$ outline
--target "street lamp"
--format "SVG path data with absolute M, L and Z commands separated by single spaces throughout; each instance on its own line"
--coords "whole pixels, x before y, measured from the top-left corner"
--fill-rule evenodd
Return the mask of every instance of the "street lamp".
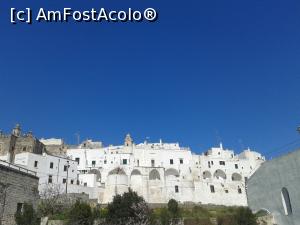
M 66 168 L 67 175 L 66 182 L 66 193 L 67 195 L 68 183 L 68 172 L 70 165 L 68 160 L 66 166 L 65 164 Z

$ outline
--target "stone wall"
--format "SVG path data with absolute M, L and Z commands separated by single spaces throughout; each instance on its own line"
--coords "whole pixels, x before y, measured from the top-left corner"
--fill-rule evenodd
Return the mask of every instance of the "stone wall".
M 25 202 L 33 204 L 33 207 L 36 208 L 36 203 L 39 197 L 38 192 L 38 178 L 30 173 L 15 166 L 10 165 L 0 161 L 0 219 L 3 225 L 15 225 L 14 216 L 17 210 L 18 206 L 20 207 Z
M 263 210 L 267 211 L 273 215 L 277 223 L 281 225 L 300 225 L 300 153 L 300 149 L 291 153 L 264 163 L 248 181 L 247 186 L 248 203 L 250 208 L 255 211 Z M 287 190 L 289 197 L 289 201 L 284 199 L 282 193 Z M 286 209 L 287 202 L 290 202 L 290 210 Z

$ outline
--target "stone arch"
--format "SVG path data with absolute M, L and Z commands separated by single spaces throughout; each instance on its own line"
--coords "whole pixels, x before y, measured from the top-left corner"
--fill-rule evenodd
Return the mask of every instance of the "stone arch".
M 91 174 L 95 174 L 96 175 L 96 179 L 97 181 L 101 181 L 101 174 L 99 170 L 95 169 L 91 169 L 88 173 Z
M 204 171 L 203 174 L 203 179 L 210 179 L 212 176 L 210 172 L 208 171 Z
M 226 174 L 223 170 L 219 169 L 215 171 L 214 176 L 215 178 L 220 179 L 226 180 Z
M 282 202 L 285 214 L 286 215 L 292 215 L 292 207 L 290 199 L 289 193 L 286 187 L 283 187 L 281 191 Z
M 237 173 L 233 173 L 231 177 L 232 179 L 232 181 L 241 181 L 242 180 L 242 176 L 241 175 Z
M 159 172 L 155 169 L 153 169 L 149 174 L 149 180 L 160 180 L 160 176 Z
M 121 168 L 119 167 L 117 168 L 116 168 L 112 170 L 107 174 L 109 175 L 126 175 L 125 171 Z
M 167 169 L 165 172 L 165 176 L 167 177 L 168 176 L 172 176 L 179 177 L 179 173 L 176 169 L 170 168 L 171 169 Z
M 135 169 L 131 172 L 131 176 L 137 175 L 141 175 L 141 172 L 139 170 Z

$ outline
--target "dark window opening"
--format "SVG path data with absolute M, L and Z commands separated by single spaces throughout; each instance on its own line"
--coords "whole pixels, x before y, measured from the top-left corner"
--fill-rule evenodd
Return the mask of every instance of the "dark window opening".
M 49 175 L 48 179 L 48 183 L 52 183 L 52 175 Z
M 215 189 L 213 185 L 210 185 L 210 189 L 211 193 L 215 193 Z
M 80 161 L 80 158 L 75 158 L 75 160 L 79 165 Z
M 53 169 L 53 164 L 54 166 L 53 162 L 50 162 L 50 169 Z
M 38 164 L 38 161 L 35 161 L 34 163 L 34 167 L 37 168 Z
M 173 165 L 173 159 L 170 159 L 170 165 Z
M 176 184 L 175 189 L 175 193 L 179 193 L 179 188 Z
M 180 159 L 180 164 L 183 164 L 183 159 Z

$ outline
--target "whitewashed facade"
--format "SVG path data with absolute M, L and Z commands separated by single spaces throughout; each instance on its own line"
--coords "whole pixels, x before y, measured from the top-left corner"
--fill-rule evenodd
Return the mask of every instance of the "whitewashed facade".
M 15 155 L 14 164 L 27 169 L 35 172 L 39 178 L 39 192 L 42 193 L 47 186 L 52 185 L 57 187 L 61 192 L 65 192 L 66 185 L 75 185 L 78 183 L 78 179 L 77 162 L 70 159 L 65 158 L 56 156 L 49 155 L 44 153 L 42 155 L 38 154 L 28 153 L 30 152 L 20 153 Z M 7 160 L 4 158 L 3 156 L 3 160 Z
M 148 143 L 134 144 L 130 136 L 128 134 L 125 139 L 124 145 L 116 146 L 102 147 L 102 143 L 94 145 L 89 139 L 88 145 L 81 144 L 78 148 L 68 149 L 67 154 L 74 161 L 78 162 L 79 181 L 81 185 L 101 190 L 98 194 L 97 198 L 99 203 L 107 203 L 111 201 L 114 195 L 121 194 L 130 188 L 144 197 L 147 202 L 152 203 L 167 203 L 169 199 L 173 198 L 180 202 L 190 202 L 206 204 L 230 205 L 239 205 L 246 206 L 247 204 L 245 181 L 265 160 L 259 153 L 247 150 L 236 156 L 233 151 L 226 149 L 222 146 L 208 150 L 205 154 L 199 155 L 192 153 L 190 149 L 180 147 L 178 143 Z

